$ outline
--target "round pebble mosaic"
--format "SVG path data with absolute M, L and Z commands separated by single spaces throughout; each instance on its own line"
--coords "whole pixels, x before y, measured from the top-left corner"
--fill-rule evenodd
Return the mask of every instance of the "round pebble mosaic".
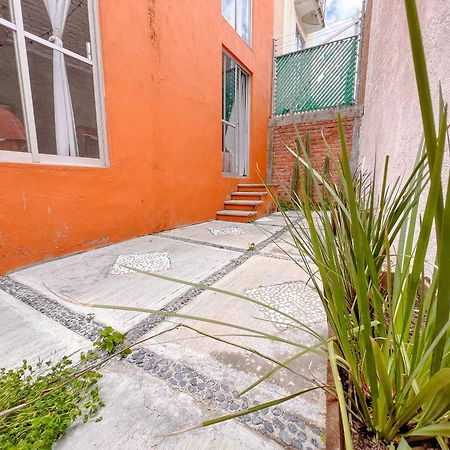
M 282 284 L 266 286 L 246 290 L 246 295 L 256 300 L 263 302 L 269 306 L 294 317 L 298 320 L 308 325 L 316 323 L 324 323 L 327 319 L 319 296 L 316 291 L 312 289 L 302 282 L 291 282 Z M 264 314 L 265 319 L 272 321 L 277 328 L 281 330 L 287 329 L 290 325 L 294 325 L 294 322 L 280 313 L 260 305 L 260 309 Z
M 209 231 L 215 236 L 238 235 L 242 235 L 246 232 L 240 228 L 236 227 L 226 227 L 224 228 L 208 228 Z
M 116 260 L 112 268 L 111 273 L 113 275 L 117 275 L 135 273 L 134 271 L 122 266 L 129 266 L 139 270 L 151 272 L 156 272 L 168 270 L 171 268 L 171 262 L 167 252 L 157 252 L 153 253 L 121 255 Z

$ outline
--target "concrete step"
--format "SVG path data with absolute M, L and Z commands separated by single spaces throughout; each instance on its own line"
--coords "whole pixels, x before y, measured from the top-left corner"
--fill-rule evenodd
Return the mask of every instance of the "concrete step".
M 216 213 L 217 220 L 229 221 L 236 222 L 248 222 L 257 218 L 257 214 L 256 211 L 247 211 L 225 210 L 221 210 Z
M 237 190 L 240 192 L 254 192 L 267 191 L 267 189 L 265 185 L 261 183 L 240 183 Z M 278 185 L 274 184 L 268 184 L 267 187 L 274 193 L 277 191 Z
M 264 197 L 268 195 L 268 193 L 263 191 L 256 191 L 252 192 L 235 192 L 231 193 L 231 199 L 234 200 L 247 200 L 260 201 L 264 199 L 261 197 Z
M 264 203 L 263 201 L 259 200 L 229 200 L 224 202 L 226 211 L 227 210 L 231 210 L 250 211 L 258 211 Z
M 239 183 L 241 184 L 238 184 L 238 191 L 241 192 L 255 192 L 266 191 L 265 185 L 263 184 Z

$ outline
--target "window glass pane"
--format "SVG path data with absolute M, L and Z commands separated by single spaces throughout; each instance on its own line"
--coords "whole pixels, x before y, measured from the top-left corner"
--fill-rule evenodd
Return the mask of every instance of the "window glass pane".
M 72 101 L 79 155 L 81 157 L 100 158 L 99 148 L 97 122 L 93 78 L 93 70 L 91 66 L 75 59 L 66 57 L 67 65 L 67 71 Z
M 236 0 L 237 4 L 237 11 L 236 30 L 241 37 L 248 43 L 250 40 L 250 0 Z
M 222 0 L 222 14 L 227 21 L 235 28 L 236 20 L 236 0 Z
M 237 138 L 237 129 L 231 126 L 232 125 L 223 124 L 223 156 L 222 160 L 223 162 L 222 172 L 233 173 L 236 171 L 237 151 L 236 152 Z
M 223 53 L 223 70 L 222 74 L 223 78 L 222 94 L 223 98 L 222 125 L 222 168 L 223 172 L 233 174 L 239 176 L 246 176 L 248 173 L 248 89 L 249 77 L 234 60 L 227 55 Z
M 0 17 L 1 17 L 7 20 L 11 21 L 11 12 L 9 4 L 9 0 L 0 0 Z
M 38 145 L 40 153 L 51 154 L 56 154 L 55 128 L 53 92 L 53 64 L 52 59 L 53 51 L 45 46 L 27 40 L 28 60 L 35 118 Z
M 56 154 L 64 156 L 77 156 L 99 158 L 94 90 L 93 85 L 92 67 L 75 59 L 36 43 L 27 43 L 29 66 L 39 152 L 46 154 Z M 60 67 L 65 67 L 66 77 L 63 70 L 54 68 L 53 59 L 58 58 Z M 55 109 L 61 112 L 55 117 Z
M 0 150 L 18 151 L 27 152 L 26 132 L 25 131 L 20 89 L 15 53 L 14 32 L 0 25 L 0 131 Z
M 47 40 L 52 34 L 52 26 L 43 0 L 22 0 L 22 12 L 24 25 L 24 29 L 35 35 Z
M 82 56 L 87 56 L 86 44 L 90 41 L 88 9 L 88 0 L 63 0 L 48 2 L 50 10 L 48 12 L 43 0 L 22 0 L 22 5 L 25 30 L 74 52 Z
M 224 112 L 225 116 L 224 118 L 227 122 L 236 123 L 237 119 L 236 110 L 236 74 L 237 66 L 235 62 L 231 59 L 225 55 L 224 64 L 224 78 L 223 82 L 224 84 L 223 88 L 224 96 Z

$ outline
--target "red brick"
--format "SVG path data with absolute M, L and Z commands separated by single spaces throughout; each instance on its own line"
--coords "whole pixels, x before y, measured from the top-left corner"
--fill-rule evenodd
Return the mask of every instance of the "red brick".
M 279 193 L 281 197 L 288 198 L 291 192 L 292 178 L 295 158 L 286 150 L 286 145 L 293 150 L 295 150 L 295 142 L 298 132 L 303 140 L 305 140 L 306 133 L 310 131 L 311 153 L 311 159 L 313 167 L 322 175 L 326 158 L 329 154 L 324 142 L 324 137 L 331 151 L 338 158 L 340 154 L 341 148 L 337 119 L 332 121 L 316 122 L 305 124 L 297 124 L 296 128 L 291 125 L 282 126 L 274 128 L 272 144 L 273 146 L 273 158 L 272 179 L 274 183 L 280 184 Z M 353 128 L 353 118 L 344 118 L 343 125 L 346 142 L 349 148 L 351 147 Z M 332 161 L 330 161 L 330 168 L 331 176 L 335 175 L 335 170 Z M 313 198 L 317 199 L 318 192 L 313 191 Z M 301 178 L 300 176 L 299 187 L 300 187 Z

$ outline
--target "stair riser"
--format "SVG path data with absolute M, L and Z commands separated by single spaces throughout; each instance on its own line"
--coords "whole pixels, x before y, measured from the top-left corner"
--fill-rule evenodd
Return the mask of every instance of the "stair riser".
M 240 192 L 267 192 L 268 190 L 273 193 L 275 196 L 278 190 L 278 187 L 274 185 L 269 185 L 267 190 L 265 185 L 253 187 L 255 186 L 239 186 L 238 184 L 237 191 Z
M 256 195 L 243 196 L 233 195 L 232 193 L 231 198 L 231 200 L 239 200 L 258 201 L 264 201 L 267 196 L 263 196 L 255 194 Z
M 265 192 L 266 190 L 267 189 L 263 186 L 255 187 L 239 187 L 238 185 L 238 192 Z
M 225 209 L 228 210 L 244 211 L 248 211 L 263 212 L 265 209 L 264 203 L 260 203 L 262 204 L 254 205 L 225 205 Z
M 227 210 L 242 211 L 257 211 L 256 206 L 248 205 L 225 205 L 225 209 Z
M 246 217 L 227 216 L 223 216 L 218 214 L 216 216 L 217 221 L 218 220 L 231 222 L 248 223 L 256 219 L 257 217 L 258 216 Z

